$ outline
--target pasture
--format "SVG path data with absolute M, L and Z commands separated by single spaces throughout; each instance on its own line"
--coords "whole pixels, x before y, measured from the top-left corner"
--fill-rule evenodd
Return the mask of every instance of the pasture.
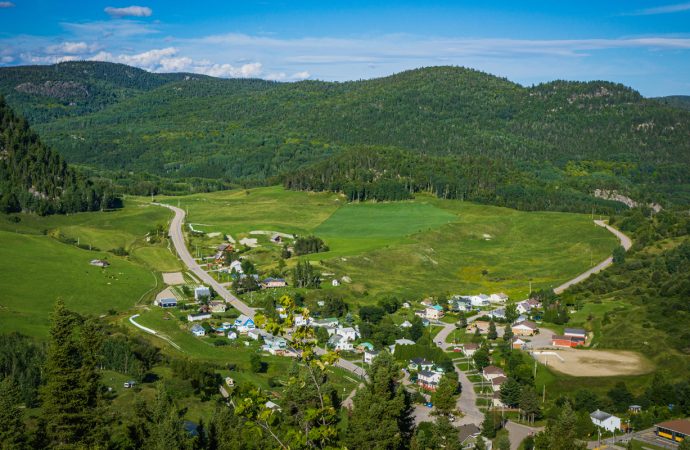
M 334 289 L 346 290 L 366 304 L 368 295 L 393 294 L 415 298 L 439 294 L 505 292 L 513 298 L 524 297 L 529 291 L 529 283 L 535 289 L 554 287 L 586 270 L 608 256 L 617 243 L 616 238 L 605 230 L 593 225 L 590 215 L 546 212 L 526 212 L 453 200 L 442 200 L 421 193 L 412 201 L 373 203 L 347 203 L 337 194 L 284 191 L 280 186 L 237 191 L 221 192 L 158 200 L 180 206 L 188 211 L 187 221 L 206 233 L 230 234 L 237 241 L 255 230 L 269 230 L 306 235 L 314 234 L 324 239 L 331 251 L 304 256 L 320 265 L 323 272 L 333 273 L 335 277 L 350 276 L 352 283 Z M 260 236 L 259 247 L 246 254 L 264 271 L 276 269 L 280 249 Z M 194 237 L 193 244 L 209 254 L 221 238 Z M 296 259 L 290 258 L 288 268 Z

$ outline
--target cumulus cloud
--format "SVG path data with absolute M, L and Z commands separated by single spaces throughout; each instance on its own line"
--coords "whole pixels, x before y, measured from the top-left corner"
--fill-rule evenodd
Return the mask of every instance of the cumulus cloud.
M 195 72 L 217 77 L 240 77 L 245 78 L 258 77 L 262 72 L 262 64 L 257 62 L 250 63 L 239 66 L 235 66 L 228 64 L 223 64 L 199 65 L 193 68 Z
M 90 45 L 85 42 L 71 42 L 67 41 L 60 44 L 48 46 L 46 49 L 46 53 L 53 54 L 83 54 L 89 52 L 94 52 L 96 45 Z
M 9 1 L 0 1 L 0 8 L 11 8 L 15 6 L 15 5 L 13 2 Z
M 142 6 L 131 6 L 119 8 L 115 7 L 108 6 L 104 10 L 107 14 L 114 18 L 131 17 L 148 17 L 152 15 L 152 11 L 151 8 Z

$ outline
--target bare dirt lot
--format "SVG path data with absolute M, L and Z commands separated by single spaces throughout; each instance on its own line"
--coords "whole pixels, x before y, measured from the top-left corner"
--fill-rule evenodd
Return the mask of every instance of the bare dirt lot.
M 178 285 L 186 283 L 181 272 L 174 272 L 172 273 L 164 273 L 162 274 L 164 282 L 167 285 Z
M 538 360 L 556 371 L 572 376 L 585 377 L 597 377 L 631 375 L 647 373 L 653 370 L 653 365 L 643 357 L 635 352 L 621 351 L 586 350 L 564 349 L 544 351 L 540 354 L 534 355 Z

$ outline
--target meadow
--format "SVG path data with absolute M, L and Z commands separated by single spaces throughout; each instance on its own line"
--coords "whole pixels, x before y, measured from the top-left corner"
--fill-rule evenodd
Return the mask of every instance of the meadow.
M 331 248 L 328 252 L 309 255 L 305 257 L 321 265 L 323 270 L 339 278 L 349 276 L 353 283 L 339 287 L 365 302 L 368 295 L 393 294 L 415 298 L 440 294 L 505 292 L 513 298 L 523 297 L 532 289 L 551 288 L 587 269 L 608 256 L 617 243 L 614 236 L 593 224 L 590 215 L 547 212 L 526 212 L 453 200 L 443 200 L 421 194 L 414 200 L 388 203 L 346 203 L 341 196 L 331 193 L 310 193 L 287 191 L 278 186 L 239 191 L 219 192 L 158 200 L 180 206 L 188 211 L 187 221 L 196 229 L 209 233 L 229 234 L 236 240 L 251 236 L 253 229 L 317 235 Z M 260 247 L 248 253 L 261 270 L 268 271 L 276 267 L 279 248 L 265 239 L 259 241 Z M 194 237 L 192 243 L 208 254 L 221 238 Z M 288 266 L 295 263 L 293 258 L 288 261 Z

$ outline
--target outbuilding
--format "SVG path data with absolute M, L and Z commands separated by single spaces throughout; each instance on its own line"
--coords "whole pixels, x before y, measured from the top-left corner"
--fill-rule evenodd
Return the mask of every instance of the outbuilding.
M 690 438 L 690 420 L 684 419 L 666 421 L 655 425 L 655 433 L 657 436 L 667 440 L 679 443 L 686 439 Z

